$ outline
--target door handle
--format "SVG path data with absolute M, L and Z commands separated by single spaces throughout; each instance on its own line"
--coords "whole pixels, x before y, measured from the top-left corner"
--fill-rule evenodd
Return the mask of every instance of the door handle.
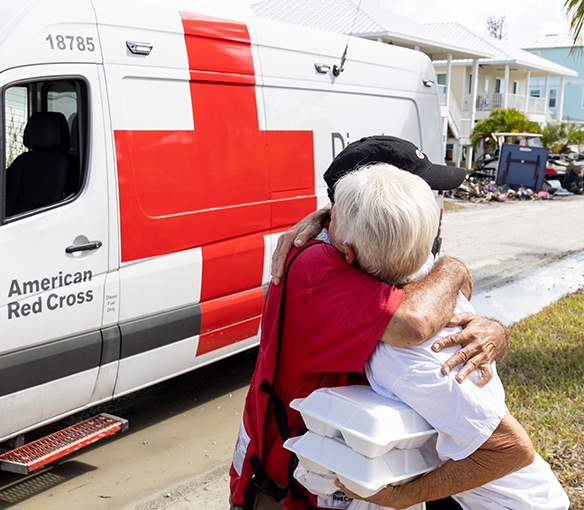
M 102 241 L 92 241 L 87 243 L 79 245 L 73 245 L 69 246 L 64 250 L 69 254 L 81 251 L 86 251 L 98 249 L 102 246 Z

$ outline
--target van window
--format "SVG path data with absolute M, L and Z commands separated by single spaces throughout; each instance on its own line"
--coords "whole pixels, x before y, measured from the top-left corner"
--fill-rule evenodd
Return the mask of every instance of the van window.
M 28 117 L 26 95 L 26 87 L 16 86 L 7 90 L 5 96 L 5 114 L 6 130 L 5 135 L 6 145 L 5 149 L 6 167 L 10 165 L 18 155 L 26 150 L 22 141 L 25 124 Z
M 5 222 L 40 212 L 72 199 L 77 195 L 83 182 L 85 155 L 87 96 L 85 81 L 73 79 L 52 79 L 9 85 L 3 89 L 2 135 L 4 157 L 1 163 L 3 194 L 5 199 L 0 210 L 3 214 L 1 221 Z
M 68 119 L 77 114 L 77 94 L 73 83 L 67 82 L 54 82 L 46 86 L 46 99 L 47 111 L 54 112 L 61 112 Z

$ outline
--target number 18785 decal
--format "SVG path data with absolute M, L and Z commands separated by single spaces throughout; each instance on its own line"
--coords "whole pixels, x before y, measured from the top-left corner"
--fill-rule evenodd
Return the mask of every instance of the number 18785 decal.
M 91 52 L 95 50 L 95 46 L 93 42 L 93 37 L 87 37 L 68 35 L 55 35 L 49 34 L 45 40 L 49 43 L 52 50 L 58 49 L 61 50 L 68 50 L 89 51 Z

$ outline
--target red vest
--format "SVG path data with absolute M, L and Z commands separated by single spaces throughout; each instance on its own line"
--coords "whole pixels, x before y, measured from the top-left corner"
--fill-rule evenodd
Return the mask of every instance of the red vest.
M 265 434 L 269 417 L 275 414 L 281 435 L 296 435 L 298 431 L 285 430 L 288 426 L 286 414 L 282 415 L 282 406 L 286 412 L 289 402 L 283 403 L 273 392 L 277 370 L 279 350 L 281 312 L 283 308 L 282 300 L 285 290 L 288 271 L 295 257 L 303 251 L 319 242 L 311 242 L 301 249 L 293 249 L 290 255 L 282 285 L 276 286 L 270 283 L 262 313 L 262 330 L 258 356 L 250 387 L 246 399 L 244 412 L 234 455 L 234 461 L 230 469 L 232 500 L 235 505 L 247 507 L 253 503 L 259 485 L 266 492 L 271 493 L 275 499 L 283 499 L 287 494 L 286 489 L 280 492 L 271 479 L 266 477 L 261 464 Z M 295 493 L 295 497 L 300 498 L 301 494 Z
M 287 407 L 292 399 L 306 396 L 311 392 L 321 387 L 346 385 L 354 382 L 363 383 L 365 378 L 360 375 L 346 372 L 324 373 L 315 377 L 313 381 L 303 386 L 302 391 L 307 394 L 295 394 L 298 389 L 294 388 L 289 391 L 281 387 L 285 378 L 277 376 L 280 351 L 281 334 L 280 327 L 283 315 L 288 271 L 295 258 L 305 250 L 320 242 L 312 242 L 300 249 L 293 249 L 290 255 L 285 275 L 280 286 L 270 285 L 264 305 L 262 320 L 262 334 L 257 362 L 249 391 L 246 400 L 242 422 L 230 472 L 233 504 L 251 509 L 258 489 L 271 495 L 275 500 L 279 501 L 285 498 L 285 507 L 297 509 L 314 508 L 315 498 L 297 483 L 292 475 L 296 465 L 296 458 L 282 447 L 278 439 L 274 445 L 274 417 L 282 441 L 305 432 L 301 428 L 303 423 L 297 412 Z M 290 488 L 281 490 L 268 476 L 272 476 L 282 485 L 288 484 Z M 282 401 L 273 390 L 276 386 L 287 401 Z M 266 433 L 269 429 L 269 445 L 270 449 L 266 451 Z M 292 422 L 293 430 L 289 430 Z

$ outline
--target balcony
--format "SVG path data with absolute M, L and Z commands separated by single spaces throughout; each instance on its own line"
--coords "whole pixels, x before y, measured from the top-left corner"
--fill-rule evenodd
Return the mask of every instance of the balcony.
M 516 109 L 522 112 L 527 113 L 544 114 L 546 110 L 546 102 L 545 98 L 527 97 L 527 108 L 526 105 L 526 96 L 517 94 L 507 94 L 507 107 Z M 499 93 L 491 93 L 489 94 L 477 94 L 476 103 L 476 111 L 490 111 L 499 108 L 503 108 L 503 94 Z M 470 112 L 470 107 L 472 98 L 470 94 L 466 94 L 464 98 L 463 107 L 463 112 Z

